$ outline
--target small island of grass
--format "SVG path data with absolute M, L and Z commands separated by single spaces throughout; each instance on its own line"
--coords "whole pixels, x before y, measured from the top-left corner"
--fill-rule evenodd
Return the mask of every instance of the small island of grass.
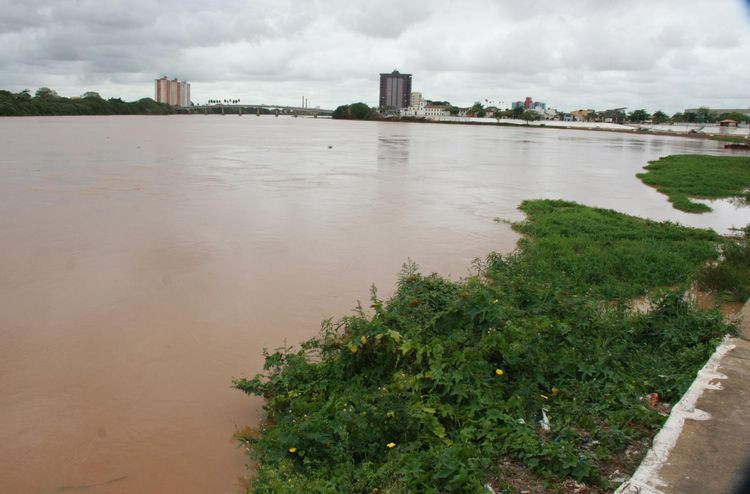
M 738 156 L 672 155 L 657 160 L 644 167 L 648 172 L 636 174 L 645 184 L 655 187 L 658 191 L 667 195 L 675 208 L 689 213 L 700 213 L 712 211 L 708 205 L 693 201 L 689 198 L 717 199 L 726 198 L 740 198 L 747 201 L 750 196 L 747 191 L 750 186 L 750 157 Z

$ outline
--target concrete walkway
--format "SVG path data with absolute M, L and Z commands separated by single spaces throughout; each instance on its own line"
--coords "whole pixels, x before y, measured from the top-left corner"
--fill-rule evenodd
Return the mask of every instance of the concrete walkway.
M 750 474 L 750 301 L 740 312 L 740 335 L 735 338 L 727 338 L 698 375 L 696 380 L 673 410 L 667 422 L 654 439 L 652 448 L 632 478 L 617 490 L 619 494 L 743 494 L 738 489 L 739 479 Z

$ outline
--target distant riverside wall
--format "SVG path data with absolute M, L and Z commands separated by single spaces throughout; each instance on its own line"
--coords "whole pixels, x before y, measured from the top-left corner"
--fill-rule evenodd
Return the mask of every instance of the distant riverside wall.
M 648 129 L 653 131 L 680 134 L 695 132 L 702 134 L 715 135 L 747 136 L 750 132 L 747 123 L 734 128 L 727 128 L 721 129 L 718 124 L 663 124 L 659 125 L 651 124 L 622 124 L 599 122 L 564 121 L 554 120 L 527 121 L 519 119 L 502 119 L 470 117 L 446 116 L 425 117 L 425 121 L 452 123 L 519 125 L 524 126 L 539 127 L 543 126 L 552 127 L 562 127 L 576 129 L 598 129 L 624 131 L 634 131 L 640 129 Z

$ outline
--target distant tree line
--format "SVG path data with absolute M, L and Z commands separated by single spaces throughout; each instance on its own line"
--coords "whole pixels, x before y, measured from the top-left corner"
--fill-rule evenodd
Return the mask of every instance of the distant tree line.
M 722 113 L 720 114 L 706 107 L 702 107 L 693 112 L 678 112 L 670 116 L 663 111 L 659 110 L 651 114 L 644 109 L 637 109 L 627 113 L 623 110 L 589 111 L 586 116 L 586 120 L 593 122 L 610 121 L 618 123 L 641 123 L 648 122 L 656 124 L 673 123 L 715 123 L 725 119 L 730 119 L 739 122 L 746 122 L 750 121 L 750 116 L 737 112 Z
M 28 89 L 15 93 L 0 89 L 0 116 L 34 116 L 57 115 L 110 115 L 151 114 L 160 115 L 174 113 L 174 109 L 169 105 L 157 102 L 150 98 L 144 98 L 134 102 L 126 102 L 118 98 L 103 99 L 97 92 L 90 91 L 85 93 L 80 97 L 74 98 L 61 97 L 53 90 L 43 86 L 32 96 Z

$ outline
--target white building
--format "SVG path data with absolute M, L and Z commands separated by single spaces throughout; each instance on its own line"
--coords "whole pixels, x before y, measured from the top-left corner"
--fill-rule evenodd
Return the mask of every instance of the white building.
M 450 116 L 450 112 L 447 106 L 440 105 L 428 105 L 423 104 L 417 107 L 411 106 L 402 110 L 400 115 L 403 117 L 412 117 L 417 118 Z
M 410 107 L 415 108 L 424 106 L 424 103 L 421 92 L 412 92 L 410 96 Z

